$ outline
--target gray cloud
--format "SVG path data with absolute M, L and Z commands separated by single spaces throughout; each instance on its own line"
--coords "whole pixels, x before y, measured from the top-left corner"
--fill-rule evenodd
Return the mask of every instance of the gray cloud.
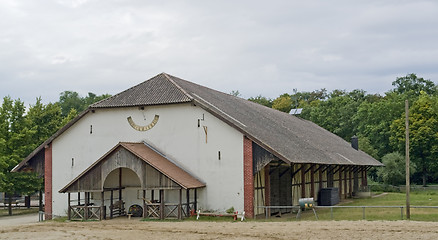
M 246 97 L 261 95 L 275 97 L 296 88 L 301 91 L 310 91 L 321 88 L 350 90 L 360 88 L 372 93 L 382 93 L 390 89 L 395 78 L 413 72 L 422 77 L 436 81 L 438 74 L 437 19 L 438 3 L 434 1 L 321 1 L 171 1 L 125 1 L 71 0 L 43 1 L 5 0 L 0 2 L 0 96 L 10 95 L 30 103 L 34 102 L 35 97 L 42 96 L 45 102 L 57 100 L 59 93 L 65 90 L 79 91 L 82 95 L 89 92 L 114 94 L 162 72 L 166 72 L 209 87 L 226 92 L 237 89 Z

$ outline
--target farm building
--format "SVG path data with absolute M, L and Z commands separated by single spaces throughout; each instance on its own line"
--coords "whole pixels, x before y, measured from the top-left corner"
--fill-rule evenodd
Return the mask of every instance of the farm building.
M 127 90 L 92 105 L 42 144 L 18 165 L 12 171 L 36 171 L 45 178 L 45 205 L 46 219 L 56 215 L 86 218 L 100 218 L 124 215 L 129 209 L 145 217 L 165 218 L 186 216 L 194 209 L 224 211 L 232 207 L 240 212 L 245 211 L 247 218 L 266 213 L 259 206 L 284 206 L 297 205 L 300 198 L 309 197 L 317 198 L 318 191 L 323 188 L 332 187 L 338 188 L 341 199 L 348 197 L 367 185 L 366 171 L 373 166 L 381 166 L 379 162 L 342 139 L 309 121 L 163 73 Z

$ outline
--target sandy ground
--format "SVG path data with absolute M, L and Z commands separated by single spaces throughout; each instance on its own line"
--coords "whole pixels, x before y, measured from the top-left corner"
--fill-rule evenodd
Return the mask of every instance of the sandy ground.
M 353 221 L 275 222 L 200 222 L 193 221 L 175 222 L 143 222 L 138 219 L 130 219 L 121 218 L 97 222 L 48 222 L 18 225 L 0 225 L 0 239 L 129 239 L 188 239 L 192 240 L 201 239 L 400 239 L 438 239 L 438 223 L 426 222 L 390 221 Z

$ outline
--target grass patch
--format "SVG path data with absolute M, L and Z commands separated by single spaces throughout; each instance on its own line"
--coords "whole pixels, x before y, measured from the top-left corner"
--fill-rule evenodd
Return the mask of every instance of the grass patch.
M 341 206 L 405 206 L 406 202 L 406 193 L 389 193 L 381 197 L 361 199 L 355 199 L 351 202 L 339 204 Z M 330 209 L 317 209 L 317 213 L 320 220 L 363 220 L 363 208 L 333 208 L 333 214 Z M 403 214 L 403 219 L 406 219 L 406 209 L 401 210 L 400 208 L 365 208 L 365 220 L 400 220 L 402 219 L 401 215 Z M 413 192 L 410 197 L 411 206 L 438 206 L 438 191 L 423 191 L 419 192 Z M 438 221 L 438 209 L 430 208 L 411 208 L 411 220 L 420 221 Z M 315 220 L 315 216 L 311 210 L 309 211 L 304 211 L 301 218 L 303 220 Z

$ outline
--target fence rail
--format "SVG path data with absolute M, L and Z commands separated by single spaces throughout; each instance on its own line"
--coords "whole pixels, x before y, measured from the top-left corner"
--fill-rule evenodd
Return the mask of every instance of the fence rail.
M 362 209 L 363 213 L 363 218 L 365 221 L 366 217 L 366 209 L 369 208 L 400 208 L 400 212 L 401 220 L 403 220 L 403 212 L 406 207 L 407 206 L 315 206 L 312 208 L 317 209 L 330 209 L 330 216 L 333 221 L 334 218 L 333 213 L 333 209 L 336 208 L 355 208 Z M 271 211 L 269 210 L 274 209 L 284 209 L 299 210 L 302 208 L 299 206 L 257 206 L 257 208 L 263 208 L 265 212 L 265 218 L 268 219 Z M 434 209 L 438 209 L 438 206 L 410 206 L 410 208 L 415 208 L 422 209 L 420 208 Z M 301 214 L 297 214 L 297 219 L 299 219 Z M 316 212 L 315 215 L 316 217 Z

